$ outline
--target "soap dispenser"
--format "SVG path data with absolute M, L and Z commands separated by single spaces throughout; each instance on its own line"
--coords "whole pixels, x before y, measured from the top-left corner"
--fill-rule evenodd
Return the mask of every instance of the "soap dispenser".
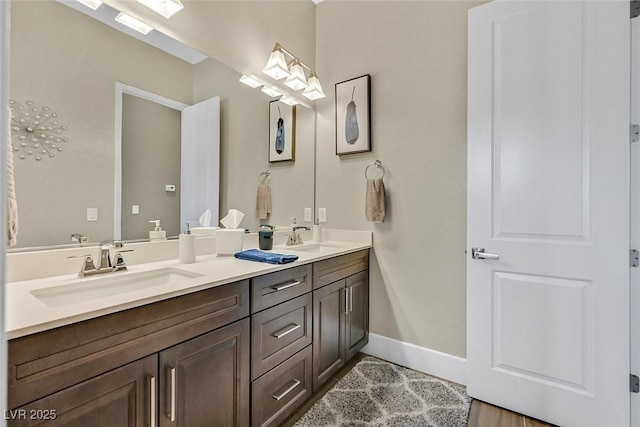
M 149 239 L 153 241 L 156 240 L 166 240 L 166 231 L 161 229 L 160 224 L 160 220 L 151 220 L 148 222 L 155 224 L 154 229 L 150 231 L 149 232 Z
M 182 264 L 187 264 L 196 262 L 196 254 L 195 241 L 196 235 L 192 234 L 191 233 L 188 222 L 184 233 L 179 235 L 179 262 Z

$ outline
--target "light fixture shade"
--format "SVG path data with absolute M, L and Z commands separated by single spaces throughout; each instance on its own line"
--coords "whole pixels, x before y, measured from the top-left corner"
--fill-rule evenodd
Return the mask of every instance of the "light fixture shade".
M 80 3 L 92 9 L 92 10 L 96 10 L 104 3 L 100 0 L 76 0 Z
M 317 76 L 314 71 L 312 71 L 308 80 L 308 87 L 303 91 L 302 95 L 311 100 L 315 100 L 323 98 L 326 96 L 323 91 L 319 80 Z
M 161 15 L 168 19 L 178 12 L 184 8 L 184 7 L 180 0 L 136 0 L 140 3 L 146 6 Z
M 294 90 L 299 90 L 304 89 L 308 86 L 305 74 L 303 68 L 300 64 L 299 60 L 296 57 L 291 64 L 290 69 L 290 76 L 285 80 L 284 84 Z
M 300 103 L 296 100 L 285 95 L 284 95 L 278 100 L 290 106 L 293 106 L 298 104 Z
M 284 54 L 281 50 L 279 43 L 276 43 L 274 48 L 264 69 L 263 68 L 263 72 L 271 77 L 276 80 L 279 80 L 286 77 L 290 75 L 286 62 Z
M 282 95 L 282 93 L 276 89 L 268 86 L 265 86 L 260 90 L 264 93 L 270 96 L 271 97 L 276 97 Z
M 239 80 L 241 82 L 253 88 L 258 88 L 256 87 L 262 86 L 262 83 L 258 81 L 254 78 L 246 75 L 242 75 Z
M 121 12 L 116 16 L 115 20 L 120 23 L 145 35 L 154 29 L 154 28 L 146 24 L 134 17 L 123 12 Z

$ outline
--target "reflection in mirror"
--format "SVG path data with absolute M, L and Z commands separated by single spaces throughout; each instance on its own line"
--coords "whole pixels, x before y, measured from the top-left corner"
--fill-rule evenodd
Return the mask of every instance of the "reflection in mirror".
M 121 240 L 147 239 L 152 226 L 149 221 L 158 219 L 167 236 L 174 236 L 180 233 L 180 137 L 181 124 L 180 111 L 133 95 L 124 94 L 122 104 L 122 174 L 121 215 Z M 167 192 L 166 185 L 172 186 Z
M 268 163 L 268 97 L 239 83 L 239 73 L 211 58 L 195 64 L 187 62 L 120 32 L 56 1 L 12 1 L 11 9 L 10 97 L 23 104 L 28 100 L 56 111 L 67 128 L 65 132 L 68 142 L 60 155 L 37 162 L 32 159 L 15 160 L 16 186 L 20 219 L 17 249 L 68 244 L 72 233 L 82 233 L 92 242 L 114 238 L 115 208 L 115 84 L 121 82 L 190 105 L 215 96 L 220 96 L 220 216 L 224 216 L 229 208 L 236 208 L 247 214 L 241 226 L 255 230 L 260 223 L 255 214 L 258 174 L 268 169 L 272 170 L 273 213 L 264 222 L 280 225 L 287 225 L 291 216 L 302 218 L 305 207 L 313 207 L 314 146 L 314 112 L 306 108 L 298 108 L 296 135 L 296 161 L 273 164 Z M 143 232 L 146 237 L 151 224 L 145 223 Z M 130 180 L 145 179 L 139 173 Z M 153 161 L 152 153 L 148 153 L 147 162 Z M 131 212 L 132 206 L 122 207 Z

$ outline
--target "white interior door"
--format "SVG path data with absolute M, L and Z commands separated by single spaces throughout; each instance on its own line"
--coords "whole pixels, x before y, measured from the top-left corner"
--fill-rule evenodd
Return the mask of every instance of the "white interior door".
M 565 427 L 612 427 L 630 425 L 629 362 L 629 127 L 630 31 L 629 2 L 494 2 L 469 10 L 468 184 L 467 341 L 468 391 L 470 396 Z M 499 255 L 499 259 L 471 259 L 472 246 Z
M 220 170 L 219 162 L 220 152 L 220 97 L 214 97 L 188 107 L 182 110 L 181 181 L 181 230 L 183 230 L 187 222 L 197 220 L 208 208 L 212 214 L 211 226 L 218 226 L 219 206 L 219 192 Z

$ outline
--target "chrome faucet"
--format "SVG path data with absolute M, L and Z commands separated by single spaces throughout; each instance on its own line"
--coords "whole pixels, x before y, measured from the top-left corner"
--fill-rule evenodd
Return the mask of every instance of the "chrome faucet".
M 310 229 L 309 227 L 303 226 L 295 226 L 293 227 L 292 228 L 292 233 L 288 236 L 286 244 L 286 246 L 298 245 L 303 243 L 302 237 L 300 235 L 297 231 L 297 230 L 302 229 L 309 231 Z
M 84 262 L 80 271 L 77 276 L 81 278 L 88 276 L 113 272 L 127 269 L 126 263 L 122 255 L 122 252 L 129 252 L 133 250 L 120 250 L 116 252 L 113 264 L 110 255 L 110 248 L 113 247 L 119 249 L 123 247 L 123 242 L 116 240 L 108 240 L 99 242 L 99 258 L 98 267 L 96 268 L 93 258 L 89 255 L 73 256 L 67 257 L 70 258 L 84 257 Z

